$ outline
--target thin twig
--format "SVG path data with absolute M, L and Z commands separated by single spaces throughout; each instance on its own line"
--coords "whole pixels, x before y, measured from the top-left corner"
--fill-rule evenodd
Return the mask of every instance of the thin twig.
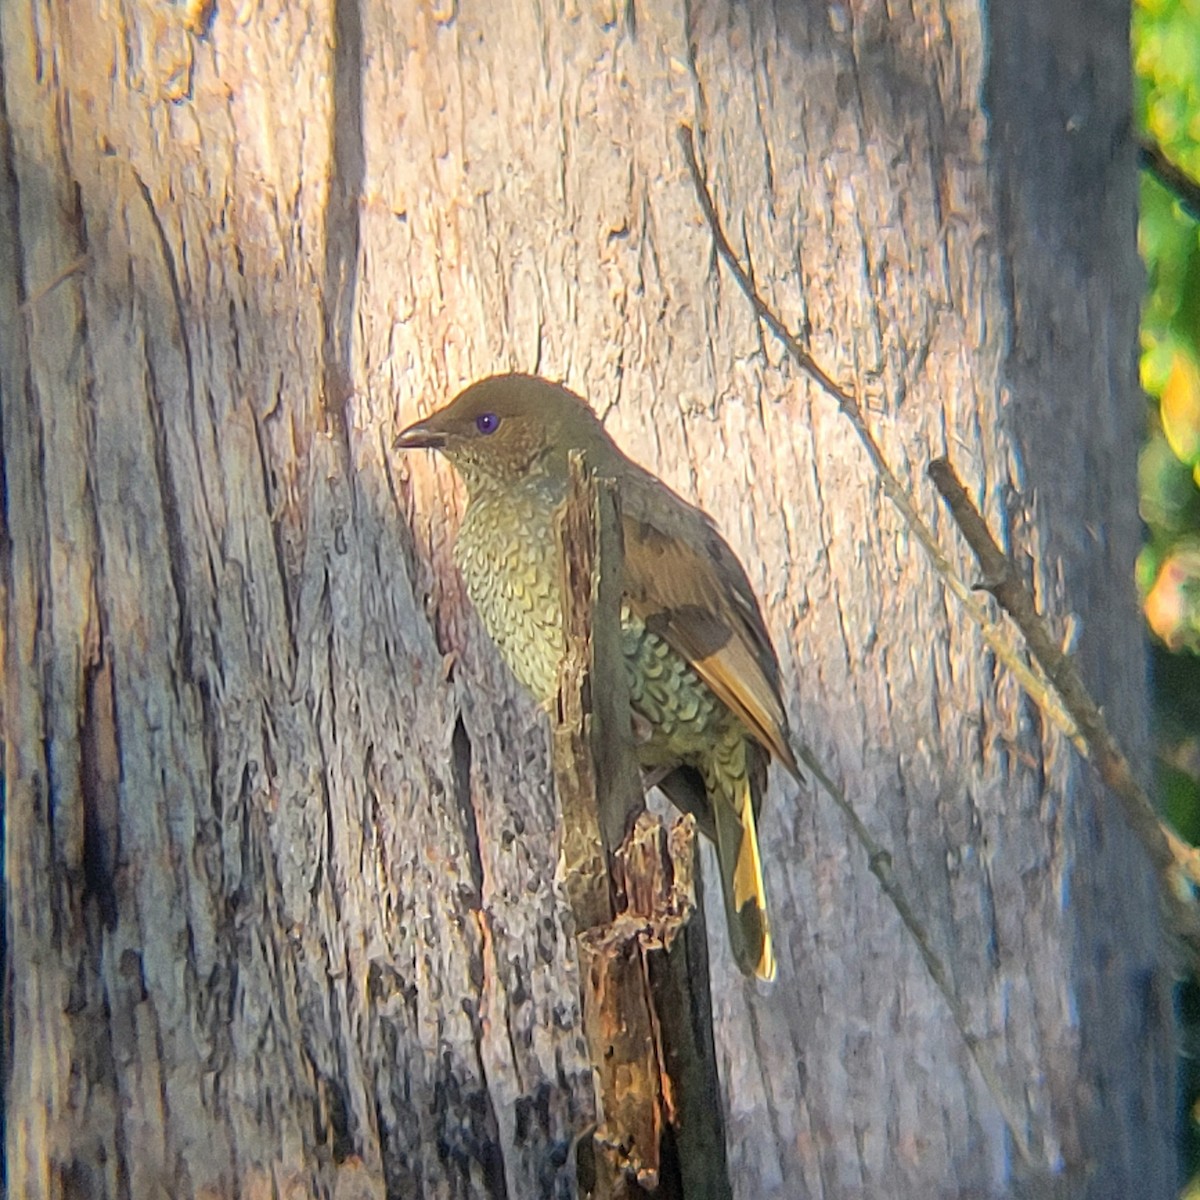
M 700 204 L 712 233 L 717 250 L 757 315 L 783 345 L 797 365 L 834 400 L 859 437 L 887 495 L 929 557 L 937 574 L 976 622 L 991 649 L 1038 704 L 1069 738 L 1078 735 L 1073 719 L 1043 680 L 1029 668 L 1006 633 L 989 619 L 988 614 L 938 545 L 935 535 L 918 512 L 910 496 L 889 465 L 864 416 L 858 399 L 838 384 L 816 363 L 812 356 L 763 299 L 729 243 L 698 165 L 690 127 L 680 126 L 679 137 Z
M 1019 1155 L 1025 1163 L 1032 1165 L 1034 1161 L 1019 1106 L 1001 1080 L 992 1058 L 980 1038 L 970 1032 L 970 1022 L 945 964 L 933 948 L 925 930 L 892 868 L 892 855 L 872 835 L 842 790 L 833 782 L 809 748 L 802 744 L 797 747 L 797 756 L 843 814 L 868 856 L 868 866 L 916 944 L 928 973 L 945 1000 L 960 1034 L 1000 1112 Z
M 1200 221 L 1200 183 L 1168 158 L 1162 147 L 1156 142 L 1144 137 L 1139 145 L 1139 160 L 1141 167 L 1154 176 L 1163 187 L 1172 192 L 1193 220 Z
M 1031 669 L 1004 630 L 995 624 L 953 567 L 907 491 L 889 465 L 864 416 L 857 398 L 834 381 L 764 300 L 728 240 L 697 159 L 691 128 L 680 126 L 678 136 L 699 203 L 710 229 L 716 250 L 756 314 L 780 342 L 798 367 L 832 398 L 853 427 L 886 493 L 928 556 L 937 574 L 978 626 L 986 642 L 1048 718 L 1077 746 L 1087 741 L 1081 725 L 1061 694 Z M 944 962 L 935 951 L 905 891 L 891 870 L 891 856 L 873 837 L 848 800 L 805 747 L 800 747 L 797 755 L 842 812 L 866 852 L 870 868 L 916 944 L 929 975 L 946 1002 L 963 1040 L 994 1100 L 1020 1156 L 1032 1166 L 1033 1162 L 1020 1108 L 1001 1081 L 994 1056 L 972 1031 Z M 1179 932 L 1190 941 L 1194 954 L 1199 944 L 1196 917 L 1171 887 L 1164 888 Z M 1149 838 L 1158 848 L 1150 853 L 1157 866 L 1162 862 L 1165 841 L 1155 819 Z M 1125 773 L 1133 780 L 1126 762 Z
M 952 517 L 979 561 L 983 576 L 981 586 L 993 595 L 1020 630 L 1033 654 L 1075 721 L 1079 734 L 1071 740 L 1082 755 L 1093 762 L 1101 778 L 1121 802 L 1129 826 L 1142 842 L 1158 873 L 1176 919 L 1193 939 L 1200 934 L 1200 924 L 1193 909 L 1180 898 L 1173 874 L 1180 869 L 1191 875 L 1196 866 L 1196 852 L 1163 827 L 1146 792 L 1137 781 L 1130 764 L 1109 729 L 1100 708 L 1086 688 L 1072 656 L 1062 650 L 1036 608 L 1034 597 L 1012 562 L 998 544 L 948 459 L 938 458 L 928 465 L 928 476 L 947 504 Z
M 1166 839 L 1176 866 L 1179 870 L 1193 886 L 1200 887 L 1200 849 L 1184 840 L 1167 825 L 1160 822 L 1163 833 Z
M 33 292 L 20 306 L 19 311 L 24 312 L 32 310 L 48 295 L 70 277 L 84 270 L 89 264 L 89 255 L 81 254 L 68 264 L 51 279 Z
M 1124 798 L 1130 823 L 1163 876 L 1162 881 L 1180 934 L 1192 944 L 1193 954 L 1200 954 L 1200 917 L 1180 898 L 1171 873 L 1177 869 L 1200 885 L 1200 852 L 1162 826 L 1105 724 L 1099 709 L 1073 669 L 1069 677 L 1055 678 L 1056 665 L 1068 660 L 1040 620 L 1041 634 L 1037 641 L 989 581 L 985 586 L 1010 614 L 1027 639 L 1035 659 L 1050 678 L 1049 684 L 1025 662 L 1005 632 L 994 624 L 942 551 L 936 538 L 887 462 L 864 417 L 858 399 L 832 380 L 762 298 L 730 245 L 698 165 L 691 130 L 683 125 L 678 134 L 699 200 L 720 255 L 758 315 L 782 343 L 793 359 L 836 403 L 853 426 L 889 497 L 929 556 L 939 576 L 978 625 L 986 641 L 1023 688 L 1084 757 L 1093 759 L 1104 781 Z M 977 511 L 973 510 L 988 541 L 992 541 Z M 951 511 L 962 528 L 959 511 L 951 503 Z M 979 558 L 987 577 L 989 561 Z M 1030 615 L 1037 619 L 1029 596 Z M 976 545 L 964 528 L 969 543 Z
M 865 422 L 858 401 L 829 377 L 763 300 L 729 244 L 696 160 L 691 130 L 682 126 L 678 134 L 700 203 L 709 224 L 718 251 L 762 321 L 782 343 L 800 367 L 837 401 L 841 411 L 849 418 L 878 473 L 887 495 L 901 512 L 945 581 L 976 618 L 999 657 L 1024 679 L 1029 690 L 1048 691 L 1020 659 L 997 627 L 992 626 L 978 602 L 957 576 L 891 468 Z M 846 818 L 868 858 L 868 865 L 914 941 L 930 977 L 948 1005 L 952 1017 L 1004 1121 L 1017 1153 L 1030 1167 L 1035 1165 L 1019 1106 L 1002 1083 L 993 1055 L 972 1031 L 946 965 L 936 951 L 905 890 L 893 872 L 891 854 L 875 839 L 848 800 L 806 746 L 799 746 L 796 754 Z M 1064 710 L 1062 720 L 1071 723 Z

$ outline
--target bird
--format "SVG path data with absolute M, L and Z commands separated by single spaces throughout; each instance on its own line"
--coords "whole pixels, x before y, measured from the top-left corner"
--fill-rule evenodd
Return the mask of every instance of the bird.
M 639 766 L 716 846 L 733 959 L 745 975 L 771 980 L 776 970 L 756 821 L 772 756 L 798 780 L 802 779 L 791 746 L 777 656 L 745 570 L 711 518 L 623 453 L 585 400 L 558 383 L 526 374 L 499 374 L 474 382 L 435 413 L 405 428 L 394 440 L 395 449 L 434 449 L 446 456 L 463 481 L 469 498 L 455 542 L 454 558 L 480 620 L 516 678 L 546 711 L 555 703 L 559 667 L 564 654 L 561 551 L 555 525 L 567 494 L 571 451 L 579 451 L 598 478 L 612 480 L 619 504 L 624 544 L 620 640 L 630 686 L 631 718 Z

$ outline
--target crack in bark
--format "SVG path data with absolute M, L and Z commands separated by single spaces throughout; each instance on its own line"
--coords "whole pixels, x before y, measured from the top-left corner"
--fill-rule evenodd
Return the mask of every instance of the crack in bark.
M 457 716 L 451 739 L 451 772 L 454 797 L 463 822 L 464 846 L 468 859 L 472 884 L 471 907 L 483 908 L 484 871 L 482 861 L 478 821 L 472 795 L 471 782 L 472 750 L 471 741 L 461 714 Z
M 322 396 L 325 412 L 337 423 L 345 448 L 348 425 L 344 407 L 353 396 L 352 353 L 354 320 L 361 241 L 360 200 L 365 171 L 365 151 L 363 125 L 363 17 L 360 0 L 335 0 L 333 16 L 334 35 L 331 128 L 332 175 L 324 220 L 325 256 L 321 296 L 324 371 Z

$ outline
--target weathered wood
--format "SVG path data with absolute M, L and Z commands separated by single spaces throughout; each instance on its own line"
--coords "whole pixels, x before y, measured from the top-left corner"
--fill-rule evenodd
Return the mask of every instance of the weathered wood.
M 621 549 L 619 497 L 610 485 L 592 478 L 579 455 L 572 458 L 570 487 L 559 525 L 564 567 L 564 653 L 553 733 L 555 778 L 562 815 L 562 876 L 574 916 L 579 949 L 583 1025 L 596 1077 L 601 1123 L 592 1136 L 600 1152 L 587 1156 L 581 1169 L 596 1200 L 645 1192 L 669 1200 L 728 1200 L 730 1194 L 712 1028 L 707 955 L 696 954 L 696 937 L 705 937 L 702 917 L 689 940 L 685 931 L 695 912 L 695 821 L 681 818 L 669 837 L 660 819 L 647 815 L 633 750 L 628 683 L 621 644 Z
M 611 921 L 614 915 L 608 857 L 619 846 L 643 802 L 633 750 L 629 719 L 629 684 L 624 672 L 619 617 L 621 598 L 621 536 L 613 492 L 588 475 L 584 461 L 577 454 L 572 458 L 570 491 L 559 522 L 564 568 L 564 657 L 560 672 L 559 703 L 553 727 L 555 778 L 562 818 L 563 879 L 580 934 Z
M 694 823 L 690 816 L 674 821 L 669 830 L 643 814 L 617 857 L 615 874 L 628 911 L 645 919 L 640 938 L 659 1031 L 660 1073 L 679 1172 L 679 1194 L 687 1200 L 727 1200 L 731 1194 L 725 1142 L 725 1123 L 714 1041 L 705 907 L 695 901 L 700 884 L 700 854 Z
M 593 1163 L 595 1197 L 605 1200 L 625 1194 L 624 1175 L 655 1188 L 659 1177 L 663 1114 L 654 1042 L 652 1005 L 638 959 L 636 938 L 613 929 L 617 911 L 608 861 L 643 802 L 632 756 L 628 694 L 619 639 L 621 545 L 613 494 L 589 476 L 582 458 L 574 456 L 571 466 L 571 485 L 559 526 L 564 566 L 564 646 L 552 754 L 562 825 L 562 878 L 571 906 L 580 953 L 580 981 L 583 1028 L 596 1078 L 601 1123 L 593 1138 L 602 1150 Z

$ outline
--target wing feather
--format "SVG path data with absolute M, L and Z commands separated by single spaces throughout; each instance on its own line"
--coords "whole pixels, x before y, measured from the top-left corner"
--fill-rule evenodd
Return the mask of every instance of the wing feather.
M 739 717 L 750 733 L 797 778 L 801 776 L 789 744 L 787 720 L 780 694 L 778 661 L 754 594 L 740 562 L 706 513 L 689 504 L 653 476 L 630 462 L 621 477 L 622 522 L 625 542 L 626 595 L 633 611 L 690 663 L 718 697 Z

